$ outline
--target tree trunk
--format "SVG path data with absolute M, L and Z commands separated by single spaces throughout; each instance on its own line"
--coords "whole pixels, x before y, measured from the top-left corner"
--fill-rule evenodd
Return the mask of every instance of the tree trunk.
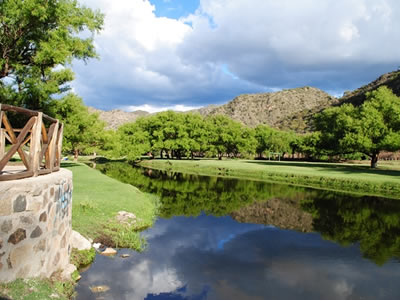
M 74 160 L 75 162 L 78 161 L 79 151 L 80 150 L 76 149 L 74 151 Z
M 163 159 L 163 149 L 161 149 L 160 154 L 160 158 Z
M 378 155 L 377 153 L 373 153 L 371 157 L 371 168 L 375 168 L 377 167 L 378 159 Z

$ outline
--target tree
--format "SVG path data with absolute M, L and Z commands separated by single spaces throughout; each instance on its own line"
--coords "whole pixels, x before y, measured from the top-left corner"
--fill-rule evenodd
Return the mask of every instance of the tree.
M 236 156 L 239 152 L 239 147 L 242 138 L 241 133 L 242 129 L 242 125 L 226 116 L 222 115 L 209 116 L 211 117 L 206 118 L 207 125 L 206 125 L 210 134 L 209 139 L 210 148 L 212 152 L 216 152 L 220 161 L 224 154 L 231 154 Z
M 64 123 L 64 131 L 63 150 L 74 154 L 74 159 L 77 160 L 79 153 L 89 154 L 100 149 L 102 142 L 102 136 L 104 133 L 104 122 L 100 121 L 97 114 L 90 114 L 87 107 L 83 103 L 81 98 L 73 94 L 69 94 L 60 100 L 54 100 L 50 105 L 50 109 L 53 115 L 63 123 Z
M 93 44 L 93 34 L 101 29 L 103 22 L 103 16 L 100 12 L 81 6 L 74 0 L 6 0 L 0 2 L 0 93 L 1 101 L 36 109 L 43 109 L 49 102 L 52 95 L 65 92 L 68 88 L 67 83 L 73 79 L 73 72 L 65 67 L 74 59 L 81 59 L 85 60 L 96 56 L 95 48 Z M 90 37 L 84 38 L 81 32 L 92 33 Z M 59 67 L 57 71 L 53 69 Z
M 264 151 L 273 152 L 279 152 L 283 154 L 287 153 L 291 151 L 291 147 L 290 143 L 294 138 L 293 134 L 290 132 L 281 131 L 262 124 L 263 125 L 258 125 L 255 129 L 255 137 L 257 141 L 256 151 L 261 159 Z
M 332 154 L 342 154 L 359 152 L 371 157 L 371 168 L 377 167 L 378 156 L 381 151 L 397 151 L 400 147 L 400 98 L 393 94 L 391 90 L 386 87 L 381 87 L 378 89 L 366 94 L 367 98 L 365 102 L 359 107 L 355 107 L 350 104 L 346 104 L 339 107 L 330 108 L 324 111 L 316 117 L 315 121 L 316 127 L 321 133 L 320 143 L 319 147 L 328 151 Z
M 118 128 L 119 146 L 118 154 L 122 156 L 126 156 L 129 161 L 134 161 L 140 158 L 144 154 L 151 151 L 150 138 L 149 132 L 147 131 L 148 127 L 148 118 L 139 118 L 135 123 L 129 123 L 125 124 Z
M 190 155 L 193 160 L 195 153 L 203 153 L 207 151 L 209 147 L 208 142 L 208 136 L 209 134 L 207 130 L 205 122 L 203 118 L 200 114 L 190 113 L 184 114 L 185 122 L 185 129 L 187 133 Z

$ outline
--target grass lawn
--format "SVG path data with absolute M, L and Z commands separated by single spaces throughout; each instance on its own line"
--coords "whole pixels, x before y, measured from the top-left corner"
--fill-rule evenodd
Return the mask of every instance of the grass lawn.
M 106 239 L 103 242 L 114 244 L 118 247 L 127 247 L 141 250 L 143 245 L 139 235 L 137 232 L 152 225 L 156 216 L 157 198 L 151 195 L 143 193 L 131 185 L 122 183 L 103 174 L 98 171 L 80 163 L 67 162 L 62 164 L 62 167 L 69 169 L 73 172 L 73 200 L 72 223 L 72 228 L 85 236 L 94 239 Z M 132 227 L 124 226 L 115 222 L 115 217 L 119 211 L 125 211 L 134 213 L 137 218 L 137 223 Z
M 0 283 L 0 299 L 27 300 L 50 299 L 69 300 L 74 294 L 74 283 L 70 282 L 66 282 L 52 281 L 44 279 L 18 279 L 10 283 Z
M 380 167 L 376 169 L 370 169 L 368 165 L 360 164 L 330 163 L 293 162 L 281 161 L 241 160 L 208 160 L 204 159 L 198 160 L 164 160 L 157 159 L 153 160 L 143 160 L 140 165 L 153 168 L 196 174 L 208 175 L 229 176 L 260 180 L 281 182 L 289 184 L 293 184 L 367 194 L 376 195 L 400 199 L 400 164 L 392 163 L 381 163 Z

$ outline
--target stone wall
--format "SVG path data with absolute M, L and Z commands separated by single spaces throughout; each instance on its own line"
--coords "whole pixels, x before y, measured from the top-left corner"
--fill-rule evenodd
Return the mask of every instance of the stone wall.
M 62 270 L 68 266 L 71 250 L 70 242 L 72 203 L 72 173 L 68 170 L 62 169 L 57 172 L 37 177 L 4 182 L 0 182 L 0 281 L 12 281 L 18 278 L 43 277 L 49 277 L 55 272 Z

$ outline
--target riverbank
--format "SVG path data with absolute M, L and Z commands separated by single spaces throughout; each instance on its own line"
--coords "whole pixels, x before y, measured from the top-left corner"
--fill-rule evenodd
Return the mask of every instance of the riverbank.
M 156 159 L 152 160 L 144 160 L 139 163 L 140 166 L 164 170 L 201 175 L 224 176 L 244 178 L 256 180 L 272 181 L 305 186 L 364 194 L 400 199 L 400 170 L 392 165 L 384 166 L 377 169 L 370 169 L 368 165 L 354 164 L 329 163 L 292 162 L 280 161 L 282 162 L 271 161 L 249 160 L 208 160 L 204 159 L 198 160 L 167 160 Z
M 131 185 L 122 183 L 105 175 L 98 171 L 80 163 L 63 163 L 62 167 L 69 169 L 73 172 L 73 199 L 72 228 L 86 237 L 110 246 L 118 247 L 131 248 L 139 251 L 143 249 L 144 241 L 140 238 L 139 231 L 151 226 L 155 220 L 157 207 L 157 200 L 155 196 L 143 193 Z M 136 216 L 136 220 L 129 226 L 120 223 L 115 219 L 119 211 L 124 211 L 132 213 Z
M 122 183 L 107 176 L 81 163 L 66 163 L 62 164 L 62 168 L 67 168 L 73 172 L 73 199 L 72 228 L 86 237 L 114 246 L 134 249 L 139 251 L 143 249 L 145 242 L 140 236 L 139 231 L 152 225 L 155 219 L 157 211 L 157 197 L 143 193 L 131 185 Z M 57 277 L 50 279 L 21 279 L 8 283 L 0 283 L 0 298 L 9 299 L 71 299 L 74 294 L 74 281 L 61 281 Z M 132 213 L 136 216 L 136 222 L 131 226 L 118 223 L 115 218 L 119 211 L 126 211 Z

